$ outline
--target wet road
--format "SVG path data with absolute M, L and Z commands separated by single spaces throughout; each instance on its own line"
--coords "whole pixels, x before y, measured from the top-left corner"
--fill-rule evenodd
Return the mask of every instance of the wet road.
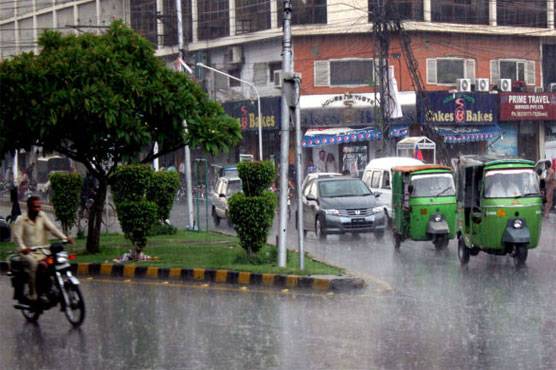
M 454 241 L 446 251 L 437 252 L 429 243 L 403 243 L 400 252 L 395 252 L 388 237 L 379 242 L 371 234 L 359 238 L 331 236 L 326 242 L 318 242 L 310 232 L 306 241 L 306 249 L 319 258 L 343 267 L 366 278 L 370 286 L 358 293 L 329 295 L 271 290 L 241 290 L 225 286 L 207 288 L 199 285 L 142 284 L 85 280 L 83 287 L 88 306 L 88 316 L 82 330 L 72 331 L 60 312 L 50 311 L 42 318 L 39 327 L 27 324 L 6 298 L 0 302 L 0 320 L 4 334 L 0 339 L 0 367 L 12 369 L 71 367 L 89 369 L 149 368 L 304 369 L 407 369 L 556 369 L 556 268 L 555 223 L 545 222 L 541 248 L 530 252 L 526 268 L 516 270 L 510 258 L 481 255 L 472 258 L 467 269 L 459 266 Z M 0 278 L 0 294 L 8 298 L 11 292 L 6 278 Z M 230 231 L 224 224 L 220 229 Z

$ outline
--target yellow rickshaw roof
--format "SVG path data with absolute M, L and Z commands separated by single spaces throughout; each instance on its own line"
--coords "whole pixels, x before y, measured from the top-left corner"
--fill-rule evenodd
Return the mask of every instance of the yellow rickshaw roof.
M 448 166 L 432 164 L 425 164 L 423 165 L 399 166 L 394 167 L 392 170 L 394 171 L 407 173 L 411 173 L 417 171 L 438 169 L 452 171 L 452 168 L 448 167 Z

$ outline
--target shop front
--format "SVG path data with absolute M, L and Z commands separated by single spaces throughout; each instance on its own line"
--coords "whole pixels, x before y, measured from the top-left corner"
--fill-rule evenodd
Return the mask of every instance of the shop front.
M 222 104 L 224 109 L 227 114 L 235 118 L 240 122 L 243 138 L 239 148 L 239 152 L 235 155 L 251 155 L 255 158 L 259 159 L 259 137 L 258 114 L 257 100 L 243 100 L 241 101 L 227 102 Z M 263 158 L 274 160 L 279 159 L 280 142 L 278 134 L 281 122 L 281 97 L 261 97 L 261 115 Z
M 377 151 L 382 145 L 382 133 L 376 122 L 375 95 L 370 93 L 360 94 L 345 93 L 338 95 L 314 95 L 301 97 L 301 128 L 304 133 L 303 140 L 305 171 L 313 170 L 321 172 L 337 172 L 349 174 L 356 176 L 362 173 L 367 163 L 376 156 Z M 400 93 L 399 97 L 403 112 L 414 111 L 415 103 L 415 93 Z M 394 120 L 399 131 L 407 130 L 408 123 L 404 121 L 405 117 Z
M 556 158 L 556 94 L 552 93 L 532 94 L 534 93 L 500 93 L 500 117 L 501 127 L 511 131 L 515 139 L 515 149 L 512 155 L 531 160 L 537 160 L 543 158 Z
M 461 155 L 472 154 L 486 154 L 489 150 L 489 143 L 500 137 L 501 130 L 498 124 L 498 99 L 497 94 L 474 92 L 431 92 L 426 94 L 425 101 L 420 101 L 420 105 L 424 107 L 421 111 L 420 122 L 433 128 L 442 141 L 437 145 L 443 145 L 449 158 L 439 158 L 440 162 L 449 163 L 450 158 L 455 158 Z

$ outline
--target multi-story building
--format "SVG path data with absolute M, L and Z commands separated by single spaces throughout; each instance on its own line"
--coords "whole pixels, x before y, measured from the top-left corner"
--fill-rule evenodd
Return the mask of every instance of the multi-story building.
M 509 79 L 514 88 L 535 94 L 555 88 L 556 78 L 556 40 L 554 0 L 389 0 L 392 10 L 389 16 L 401 18 L 418 65 L 418 70 L 427 91 L 446 92 L 457 89 L 457 79 L 469 79 L 472 85 L 481 78 L 489 80 L 487 90 L 500 89 L 500 80 Z M 295 70 L 302 75 L 302 126 L 304 130 L 335 129 L 335 133 L 354 134 L 353 129 L 376 127 L 375 90 L 375 40 L 371 31 L 375 0 L 293 0 L 293 41 Z M 255 85 L 262 98 L 264 157 L 277 154 L 279 149 L 280 101 L 282 30 L 282 0 L 182 0 L 187 63 L 202 62 Z M 176 9 L 174 0 L 105 0 L 83 1 L 30 0 L 13 2 L 0 8 L 0 49 L 3 56 L 35 48 L 37 36 L 41 29 L 53 27 L 69 33 L 100 29 L 114 18 L 122 18 L 155 44 L 159 55 L 171 62 L 177 55 Z M 393 67 L 405 118 L 394 121 L 393 136 L 403 135 L 406 125 L 427 121 L 446 137 L 445 144 L 452 154 L 494 151 L 536 159 L 545 156 L 545 142 L 556 142 L 556 116 L 543 115 L 527 120 L 500 121 L 499 97 L 487 92 L 468 92 L 469 98 L 479 104 L 468 112 L 474 118 L 463 123 L 452 119 L 436 106 L 438 96 L 431 95 L 429 115 L 417 117 L 415 88 L 406 64 L 398 35 L 392 34 L 389 63 Z M 240 151 L 257 154 L 256 108 L 253 91 L 247 85 L 198 68 L 197 77 L 211 94 L 242 122 L 245 137 Z M 363 163 L 374 153 L 374 136 L 363 136 L 360 143 L 356 134 L 355 140 L 327 146 L 306 142 L 306 155 L 316 160 L 322 149 L 333 155 L 339 169 Z

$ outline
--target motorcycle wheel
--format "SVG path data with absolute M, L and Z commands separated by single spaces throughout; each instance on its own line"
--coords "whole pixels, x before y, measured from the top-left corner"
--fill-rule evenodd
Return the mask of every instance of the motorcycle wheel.
M 42 312 L 41 310 L 29 309 L 22 309 L 21 312 L 22 314 L 28 322 L 32 322 L 33 323 L 37 322 Z M 29 295 L 29 291 L 30 289 L 29 285 L 29 281 L 28 281 L 24 283 L 23 290 L 23 296 L 26 297 Z
M 68 304 L 65 305 L 64 313 L 68 321 L 75 327 L 80 326 L 83 322 L 85 318 L 85 306 L 82 294 L 78 285 L 69 284 L 66 288 L 66 292 L 68 297 Z

